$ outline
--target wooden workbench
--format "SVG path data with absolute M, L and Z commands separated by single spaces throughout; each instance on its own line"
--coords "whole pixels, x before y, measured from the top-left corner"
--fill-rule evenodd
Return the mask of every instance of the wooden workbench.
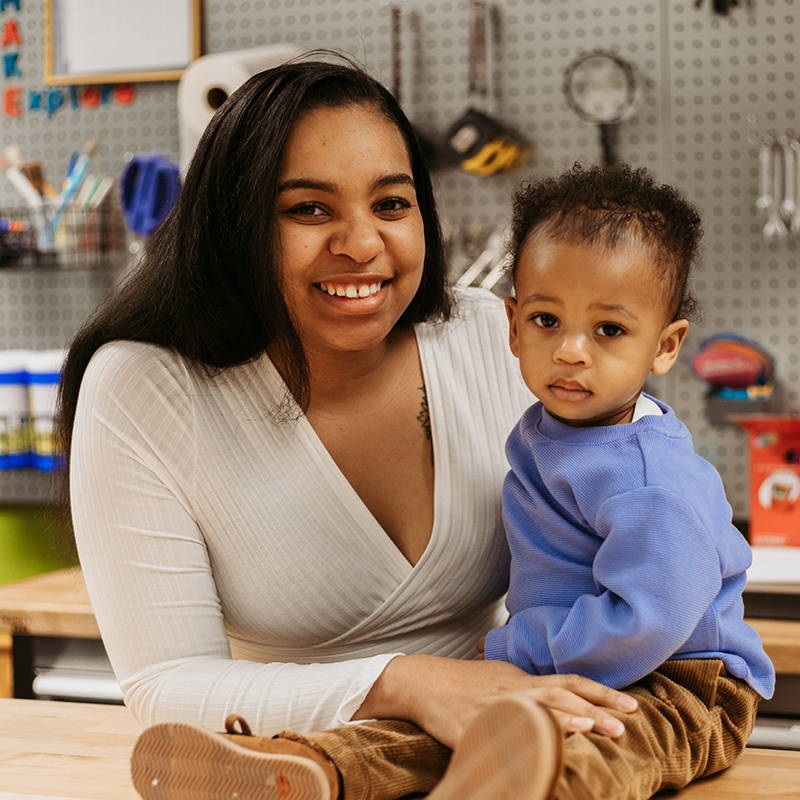
M 43 574 L 0 585 L 0 674 L 0 698 L 14 696 L 28 698 L 32 697 L 33 668 L 31 643 L 34 636 L 53 636 L 83 639 L 100 639 L 100 634 L 80 568 L 70 568 Z
M 0 699 L 0 800 L 5 793 L 12 793 L 92 800 L 139 800 L 130 779 L 129 764 L 131 751 L 141 728 L 123 706 L 32 700 Z M 678 792 L 659 793 L 656 797 L 662 800 L 776 800 L 782 798 L 800 798 L 800 752 L 747 749 L 736 764 L 724 773 L 698 782 Z
M 0 631 L 17 634 L 99 639 L 100 635 L 80 568 L 70 568 L 43 574 L 0 585 Z
M 33 700 L 0 699 L 0 799 L 4 792 L 92 800 L 140 800 L 130 780 L 130 754 L 141 729 L 124 706 Z

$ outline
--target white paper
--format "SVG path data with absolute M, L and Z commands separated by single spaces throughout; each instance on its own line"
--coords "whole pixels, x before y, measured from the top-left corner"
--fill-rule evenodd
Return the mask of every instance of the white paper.
M 191 0 L 71 0 L 60 0 L 58 17 L 61 25 L 59 49 L 67 75 L 182 69 L 192 61 L 192 47 Z
M 747 583 L 770 583 L 795 584 L 800 588 L 800 547 L 784 546 L 752 546 L 753 560 L 752 566 L 747 572 Z

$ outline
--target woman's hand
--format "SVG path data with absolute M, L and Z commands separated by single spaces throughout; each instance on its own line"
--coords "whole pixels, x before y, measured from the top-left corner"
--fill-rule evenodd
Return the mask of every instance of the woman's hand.
M 353 719 L 404 719 L 414 722 L 450 748 L 455 745 L 469 719 L 486 704 L 507 693 L 523 694 L 550 708 L 567 732 L 587 732 L 591 730 L 615 738 L 624 732 L 624 725 L 605 709 L 628 713 L 636 710 L 636 701 L 628 695 L 577 675 L 533 676 L 508 663 L 491 660 L 464 661 L 428 655 L 398 656 L 388 664 Z

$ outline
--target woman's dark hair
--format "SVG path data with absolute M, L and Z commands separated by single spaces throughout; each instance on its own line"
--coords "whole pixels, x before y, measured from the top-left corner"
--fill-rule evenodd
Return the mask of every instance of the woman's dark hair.
M 512 281 L 525 240 L 540 235 L 570 242 L 585 242 L 612 249 L 627 242 L 633 237 L 649 246 L 657 261 L 670 321 L 696 318 L 699 314 L 699 306 L 689 287 L 691 269 L 697 260 L 702 236 L 701 218 L 696 209 L 671 185 L 657 184 L 645 168 L 633 168 L 625 163 L 585 168 L 577 164 L 557 177 L 524 184 L 514 193 L 510 244 L 511 256 L 510 269 Z
M 342 55 L 318 51 L 314 60 L 297 59 L 251 77 L 220 107 L 206 128 L 188 169 L 177 204 L 148 242 L 141 260 L 71 340 L 62 374 L 57 413 L 57 443 L 68 462 L 80 384 L 91 357 L 104 344 L 117 339 L 151 343 L 176 350 L 193 367 L 208 374 L 253 360 L 273 345 L 279 349 L 283 375 L 300 408 L 308 408 L 310 371 L 302 343 L 283 298 L 279 248 L 276 244 L 276 201 L 279 172 L 287 140 L 298 117 L 313 110 L 361 105 L 376 109 L 400 131 L 408 151 L 425 237 L 425 257 L 421 286 L 397 324 L 402 325 L 450 317 L 451 305 L 442 240 L 428 168 L 413 129 L 391 93 L 361 67 Z M 68 502 L 68 469 L 64 470 L 62 501 Z

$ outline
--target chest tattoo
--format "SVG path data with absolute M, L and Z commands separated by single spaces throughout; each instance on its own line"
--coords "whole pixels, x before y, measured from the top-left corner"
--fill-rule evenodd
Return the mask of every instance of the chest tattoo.
M 422 393 L 422 398 L 420 411 L 416 418 L 420 423 L 426 435 L 427 440 L 431 443 L 431 463 L 433 464 L 434 460 L 434 456 L 432 444 L 432 432 L 429 407 L 426 390 L 424 385 L 418 388 Z

